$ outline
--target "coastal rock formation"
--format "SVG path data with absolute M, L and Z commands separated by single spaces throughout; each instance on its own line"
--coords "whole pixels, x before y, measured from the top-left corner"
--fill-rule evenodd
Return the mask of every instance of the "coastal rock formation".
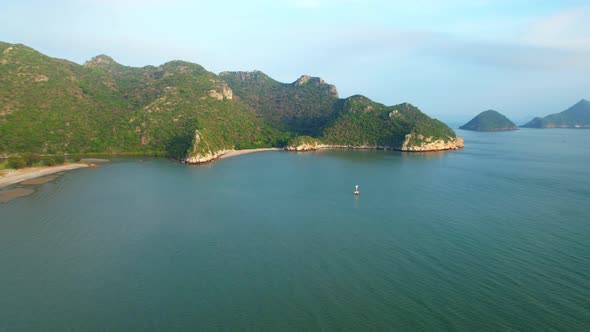
M 442 150 L 456 150 L 464 147 L 464 139 L 461 137 L 449 137 L 448 140 L 439 139 L 435 139 L 432 137 L 424 137 L 423 135 L 407 134 L 401 148 L 395 150 L 411 152 L 441 151 Z
M 464 139 L 461 137 L 449 137 L 445 140 L 441 139 L 435 139 L 432 136 L 428 137 L 418 134 L 407 134 L 401 146 L 375 145 L 348 145 L 324 144 L 318 141 L 309 142 L 309 141 L 300 142 L 297 144 L 291 144 L 285 148 L 285 150 L 299 152 L 312 151 L 324 149 L 355 149 L 378 150 L 395 150 L 407 152 L 426 152 L 431 151 L 454 150 L 460 149 L 464 147 Z
M 183 163 L 192 164 L 198 164 L 207 163 L 213 161 L 217 159 L 223 155 L 234 151 L 236 151 L 232 149 L 228 150 L 223 149 L 225 150 L 218 150 L 214 152 L 202 153 L 198 153 L 181 160 Z

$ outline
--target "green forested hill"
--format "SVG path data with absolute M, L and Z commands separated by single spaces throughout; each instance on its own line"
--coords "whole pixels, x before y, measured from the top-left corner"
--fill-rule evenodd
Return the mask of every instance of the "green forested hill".
M 278 83 L 260 71 L 252 72 L 223 72 L 219 76 L 227 81 L 237 97 L 266 119 L 283 129 L 301 135 L 307 135 L 320 138 L 325 144 L 355 146 L 383 146 L 400 147 L 406 135 L 412 133 L 446 141 L 455 137 L 455 133 L 446 125 L 429 117 L 410 104 L 402 104 L 394 106 L 386 106 L 359 95 L 340 100 L 335 87 L 318 78 L 303 76 L 291 84 Z
M 341 109 L 338 114 L 329 124 L 325 130 L 323 136 L 325 142 L 332 144 L 400 147 L 404 140 L 406 135 L 411 134 L 421 135 L 447 141 L 456 137 L 454 131 L 438 120 L 432 119 L 410 104 L 406 103 L 393 106 L 387 106 L 374 102 L 364 96 L 356 95 L 341 101 Z M 417 144 L 422 142 L 413 142 Z
M 233 101 L 231 93 L 225 82 L 198 65 L 179 61 L 170 62 L 158 67 L 150 66 L 139 68 L 121 66 L 105 55 L 97 56 L 82 66 L 68 61 L 51 58 L 22 45 L 2 44 L 0 50 L 0 98 L 2 105 L 0 116 L 0 152 L 81 153 L 160 153 L 180 156 L 190 149 L 195 130 L 199 130 L 204 140 L 202 146 L 196 147 L 197 151 L 273 145 L 275 133 L 241 103 Z
M 281 83 L 274 80 L 260 71 L 252 72 L 220 72 L 220 77 L 226 81 L 233 90 L 235 95 L 253 110 L 279 128 L 286 131 L 314 136 L 320 135 L 321 131 L 335 111 L 338 100 L 338 95 L 335 87 L 318 78 L 304 75 L 294 82 L 290 84 Z
M 303 76 L 291 84 L 280 83 L 260 72 L 226 72 L 216 75 L 195 64 L 181 61 L 172 61 L 162 65 L 138 68 L 124 66 L 105 55 L 99 55 L 82 65 L 65 60 L 49 57 L 21 44 L 0 43 L 0 156 L 16 153 L 31 152 L 46 154 L 130 153 L 168 155 L 182 160 L 188 156 L 211 155 L 220 150 L 278 146 L 285 146 L 288 141 L 300 135 L 308 135 L 332 144 L 363 145 L 397 144 L 409 133 L 444 139 L 454 137 L 454 132 L 444 124 L 430 118 L 409 104 L 387 107 L 360 96 L 340 100 L 335 87 L 318 78 Z
M 496 131 L 517 130 L 518 128 L 515 124 L 506 117 L 498 112 L 493 110 L 488 110 L 481 113 L 464 125 L 460 127 L 461 129 L 479 131 Z
M 563 112 L 552 114 L 542 118 L 539 117 L 535 118 L 521 127 L 530 128 L 586 128 L 590 127 L 590 101 L 583 99 Z

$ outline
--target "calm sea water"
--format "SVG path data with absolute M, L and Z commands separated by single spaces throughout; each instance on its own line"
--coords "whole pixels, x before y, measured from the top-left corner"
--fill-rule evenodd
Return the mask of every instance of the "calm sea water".
M 590 325 L 590 130 L 528 130 L 512 132 L 482 133 L 458 131 L 467 141 L 464 151 L 424 154 L 373 151 L 325 151 L 305 154 L 270 152 L 240 156 L 197 168 L 162 159 L 121 159 L 99 168 L 72 171 L 50 183 L 38 187 L 35 194 L 0 205 L 0 330 L 303 330 L 539 330 L 589 331 Z M 353 197 L 354 185 L 360 185 L 361 196 Z

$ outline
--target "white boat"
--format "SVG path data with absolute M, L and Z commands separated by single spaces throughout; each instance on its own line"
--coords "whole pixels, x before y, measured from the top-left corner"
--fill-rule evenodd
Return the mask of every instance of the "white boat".
M 356 185 L 354 193 L 354 195 L 359 195 L 360 193 L 358 186 L 359 185 Z

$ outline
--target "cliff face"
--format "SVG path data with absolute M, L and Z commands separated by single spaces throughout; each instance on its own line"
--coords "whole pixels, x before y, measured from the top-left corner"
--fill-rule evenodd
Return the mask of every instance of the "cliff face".
M 405 139 L 399 151 L 418 152 L 436 151 L 447 150 L 456 150 L 464 147 L 464 139 L 460 137 L 449 138 L 448 140 L 438 139 L 434 139 L 434 137 L 424 137 L 423 135 L 407 134 Z
M 308 141 L 291 142 L 284 150 L 300 152 L 311 151 L 326 149 L 358 149 L 381 150 L 394 150 L 408 152 L 423 152 L 449 150 L 457 150 L 464 147 L 464 139 L 461 137 L 450 137 L 446 140 L 440 139 L 436 139 L 432 136 L 426 137 L 422 135 L 412 134 L 407 134 L 402 144 L 398 146 L 384 145 L 357 145 L 335 144 L 327 144 L 323 143 L 318 140 Z

